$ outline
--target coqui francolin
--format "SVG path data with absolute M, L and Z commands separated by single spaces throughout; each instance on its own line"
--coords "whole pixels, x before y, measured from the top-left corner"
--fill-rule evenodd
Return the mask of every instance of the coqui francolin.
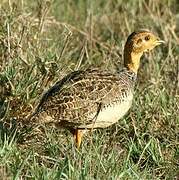
M 126 114 L 131 106 L 134 92 L 134 87 L 136 82 L 138 69 L 140 64 L 140 59 L 144 52 L 150 51 L 150 50 L 164 42 L 151 32 L 144 30 L 136 32 L 133 32 L 128 38 L 124 48 L 124 68 L 119 72 L 114 73 L 97 69 L 78 70 L 69 74 L 52 86 L 43 96 L 37 107 L 33 116 L 36 116 L 39 122 L 45 121 L 45 123 L 50 122 L 60 124 L 64 127 L 73 129 L 77 147 L 79 148 L 80 146 L 83 134 L 88 130 L 99 128 L 105 128 L 115 123 Z M 50 120 L 49 121 L 45 120 L 44 116 L 48 116 Z

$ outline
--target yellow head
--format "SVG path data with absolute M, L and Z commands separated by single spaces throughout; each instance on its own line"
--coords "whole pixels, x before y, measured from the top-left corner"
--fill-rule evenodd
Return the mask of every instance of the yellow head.
M 143 54 L 143 52 L 147 52 L 151 50 L 162 43 L 164 43 L 165 42 L 161 40 L 155 35 L 151 32 L 142 30 L 144 31 L 133 32 L 130 36 L 129 36 L 125 45 L 124 52 L 124 64 L 128 69 L 133 71 L 136 73 L 137 73 L 140 63 L 140 58 Z

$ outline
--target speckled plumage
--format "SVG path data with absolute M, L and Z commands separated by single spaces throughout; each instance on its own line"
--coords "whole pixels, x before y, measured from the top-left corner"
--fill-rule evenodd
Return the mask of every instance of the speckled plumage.
M 62 123 L 67 126 L 71 126 L 74 128 L 88 128 L 88 124 L 94 124 L 96 116 L 109 107 L 111 107 L 121 103 L 126 100 L 128 95 L 132 93 L 133 94 L 134 85 L 136 80 L 136 74 L 124 68 L 120 72 L 116 73 L 111 73 L 94 69 L 96 70 L 76 71 L 71 73 L 58 82 L 45 93 L 42 98 L 36 110 L 36 114 L 41 114 L 45 113 L 53 119 L 52 122 L 58 122 Z M 124 111 L 124 109 L 119 109 L 119 111 Z

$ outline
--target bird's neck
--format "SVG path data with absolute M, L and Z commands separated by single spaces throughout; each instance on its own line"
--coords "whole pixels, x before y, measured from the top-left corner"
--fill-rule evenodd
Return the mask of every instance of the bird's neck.
M 129 70 L 137 74 L 140 64 L 140 59 L 143 54 L 144 53 L 136 53 L 132 51 L 131 52 L 127 50 L 124 50 L 124 66 Z

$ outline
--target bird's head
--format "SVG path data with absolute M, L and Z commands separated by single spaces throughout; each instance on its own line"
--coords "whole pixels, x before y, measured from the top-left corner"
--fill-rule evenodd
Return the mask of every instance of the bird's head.
M 125 45 L 124 52 L 124 62 L 125 66 L 130 69 L 137 73 L 138 67 L 139 67 L 140 59 L 144 52 L 147 52 L 151 50 L 162 43 L 164 43 L 164 41 L 159 39 L 156 35 L 149 31 L 143 30 L 144 31 L 134 32 L 130 35 L 129 36 Z
M 151 32 L 144 30 L 146 31 L 133 32 L 128 38 L 125 46 L 126 48 L 130 48 L 132 52 L 137 53 L 141 53 L 146 52 L 151 50 L 155 47 L 161 44 L 162 43 L 164 43 L 164 41 L 159 39 L 158 37 Z

